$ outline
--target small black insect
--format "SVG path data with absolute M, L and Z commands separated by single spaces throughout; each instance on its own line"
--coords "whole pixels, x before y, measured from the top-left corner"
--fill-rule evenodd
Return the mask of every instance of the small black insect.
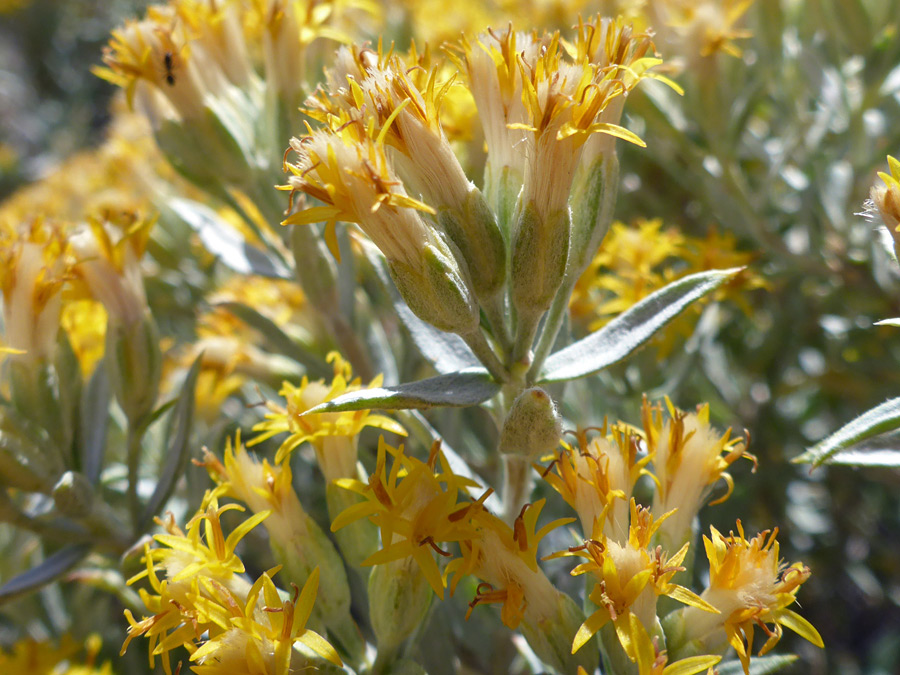
M 175 79 L 173 71 L 174 57 L 171 51 L 167 51 L 164 56 L 165 80 L 169 86 L 173 86 L 175 83 Z

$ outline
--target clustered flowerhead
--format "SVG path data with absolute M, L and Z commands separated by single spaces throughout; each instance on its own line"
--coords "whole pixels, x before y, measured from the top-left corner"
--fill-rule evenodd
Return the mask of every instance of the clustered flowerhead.
M 504 307 L 511 302 L 521 313 L 516 362 L 525 358 L 540 317 L 559 289 L 569 256 L 570 234 L 573 228 L 596 230 L 569 216 L 570 195 L 577 171 L 614 151 L 615 137 L 642 144 L 639 138 L 618 124 L 625 96 L 659 63 L 647 34 L 635 35 L 625 23 L 598 18 L 578 24 L 572 43 L 558 33 L 517 33 L 512 26 L 501 32 L 489 31 L 450 48 L 450 59 L 438 60 L 427 47 L 405 55 L 364 46 L 342 47 L 320 90 L 307 101 L 307 113 L 321 125 L 290 144 L 298 159 L 284 165 L 290 175 L 285 189 L 314 199 L 286 219 L 283 224 L 326 223 L 326 240 L 336 253 L 335 223 L 355 222 L 386 257 L 399 292 L 417 316 L 443 330 L 459 333 L 485 362 L 483 344 L 472 345 L 480 308 L 485 310 L 492 335 L 502 346 L 509 341 Z M 454 127 L 445 102 L 461 89 L 474 98 L 487 147 L 484 195 L 467 175 L 446 129 Z
M 733 479 L 726 471 L 739 457 L 748 456 L 742 439 L 722 434 L 710 426 L 708 405 L 700 407 L 696 413 L 683 413 L 666 400 L 666 408 L 643 401 L 641 430 L 621 423 L 599 429 L 600 437 L 588 443 L 586 430 L 578 433 L 579 449 L 565 446 L 547 469 L 536 467 L 580 517 L 584 542 L 552 557 L 576 556 L 587 559 L 573 570 L 572 575 L 587 575 L 594 582 L 588 597 L 597 608 L 580 627 L 572 644 L 573 653 L 583 647 L 610 622 L 624 655 L 644 672 L 665 672 L 666 658 L 652 650 L 649 636 L 660 636 L 656 600 L 663 594 L 688 606 L 662 618 L 670 650 L 685 656 L 685 645 L 693 643 L 693 655 L 703 651 L 714 654 L 722 647 L 713 640 L 722 628 L 729 644 L 736 648 L 746 671 L 753 640 L 753 625 L 776 624 L 774 629 L 764 628 L 769 640 L 760 653 L 768 651 L 780 637 L 780 625 L 788 625 L 818 646 L 822 642 L 811 626 L 786 607 L 794 602 L 797 590 L 810 573 L 800 562 L 786 568 L 778 557 L 777 542 L 765 532 L 748 543 L 743 537 L 743 530 L 727 539 L 713 529 L 713 539 L 703 538 L 710 563 L 710 586 L 700 595 L 672 581 L 675 574 L 686 570 L 689 548 L 696 543 L 695 518 L 718 480 L 725 481 L 727 492 L 712 504 L 726 500 L 733 488 Z M 654 492 L 651 507 L 639 506 L 633 496 L 639 477 L 647 476 Z M 712 664 L 701 660 L 683 662 L 694 673 Z
M 150 663 L 152 668 L 156 656 L 162 656 L 165 673 L 171 673 L 170 651 L 182 646 L 188 649 L 195 673 L 216 673 L 243 672 L 256 674 L 289 673 L 294 668 L 307 665 L 307 659 L 294 649 L 299 642 L 324 659 L 340 665 L 342 661 L 325 639 L 306 627 L 315 600 L 319 577 L 316 569 L 300 591 L 297 587 L 291 599 L 282 598 L 271 578 L 277 570 L 264 573 L 252 585 L 244 575 L 245 567 L 235 549 L 242 538 L 269 515 L 268 511 L 257 513 L 241 523 L 226 537 L 221 519 L 223 512 L 244 509 L 235 504 L 219 507 L 216 497 L 210 493 L 184 533 L 170 517 L 165 523 L 167 533 L 153 537 L 165 548 L 145 548 L 146 569 L 128 581 L 132 584 L 146 577 L 151 589 L 141 588 L 138 593 L 152 616 L 137 621 L 128 609 L 125 614 L 131 627 L 121 653 L 140 634 L 149 638 Z

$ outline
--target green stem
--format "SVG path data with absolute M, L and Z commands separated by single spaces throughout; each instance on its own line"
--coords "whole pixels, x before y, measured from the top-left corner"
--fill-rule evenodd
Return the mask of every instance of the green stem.
M 504 295 L 501 291 L 489 298 L 485 299 L 482 305 L 493 335 L 504 354 L 509 354 L 512 347 L 512 342 L 507 325 L 506 314 L 504 306 Z
M 515 336 L 515 340 L 509 365 L 512 372 L 520 378 L 531 369 L 532 359 L 531 349 L 543 311 L 520 310 L 517 316 L 517 322 Z
M 499 360 L 480 329 L 477 328 L 471 332 L 460 336 L 469 347 L 482 364 L 494 378 L 498 382 L 506 382 L 509 378 L 509 374 Z
M 140 536 L 141 506 L 137 491 L 139 462 L 141 453 L 141 440 L 143 435 L 134 423 L 129 420 L 127 427 L 127 436 L 126 440 L 128 480 L 127 491 L 127 500 L 131 521 L 135 536 Z
M 526 376 L 526 382 L 530 384 L 537 379 L 544 362 L 549 354 L 563 324 L 568 308 L 569 300 L 576 281 L 578 277 L 567 275 L 554 300 L 547 315 L 530 367 Z

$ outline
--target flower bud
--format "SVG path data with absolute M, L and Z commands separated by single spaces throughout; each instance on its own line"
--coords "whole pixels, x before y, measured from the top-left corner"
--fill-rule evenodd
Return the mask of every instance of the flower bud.
M 516 455 L 528 460 L 536 460 L 543 455 L 555 450 L 562 435 L 561 421 L 555 404 L 547 392 L 539 387 L 524 390 L 515 400 L 505 420 L 500 436 L 499 447 L 500 453 Z
M 390 650 L 396 648 L 422 624 L 430 604 L 433 593 L 430 585 L 412 556 L 374 566 L 369 578 L 368 591 L 371 623 L 378 642 L 379 650 Z

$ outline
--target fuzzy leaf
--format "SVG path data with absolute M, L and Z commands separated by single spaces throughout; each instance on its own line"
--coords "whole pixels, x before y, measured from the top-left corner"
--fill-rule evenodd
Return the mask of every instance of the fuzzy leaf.
M 88 384 L 81 402 L 81 420 L 79 446 L 81 471 L 91 484 L 96 485 L 101 472 L 106 446 L 108 425 L 110 417 L 109 408 L 111 397 L 111 389 L 106 368 L 101 366 L 96 369 Z
M 67 546 L 52 554 L 35 567 L 26 571 L 10 580 L 0 588 L 0 605 L 15 598 L 34 591 L 58 578 L 85 557 L 90 549 L 90 544 L 78 544 Z
M 500 387 L 485 370 L 473 368 L 458 372 L 440 375 L 415 382 L 389 387 L 381 387 L 361 390 L 347 393 L 310 409 L 305 414 L 361 410 L 379 408 L 395 410 L 400 409 L 426 409 L 436 407 L 465 407 L 482 403 L 496 394 Z
M 479 362 L 463 340 L 457 335 L 439 330 L 418 318 L 410 309 L 402 298 L 390 276 L 384 257 L 374 245 L 366 243 L 363 248 L 380 281 L 389 294 L 396 313 L 409 332 L 413 341 L 421 353 L 434 367 L 439 373 L 448 374 L 479 366 Z
M 228 223 L 221 218 L 215 211 L 200 203 L 182 198 L 170 199 L 167 205 L 190 227 L 197 233 L 206 248 L 232 270 L 241 274 L 251 274 L 278 279 L 292 279 L 293 277 L 281 262 L 269 256 L 265 251 L 250 244 Z
M 171 495 L 178 479 L 183 473 L 187 463 L 190 435 L 195 404 L 195 387 L 202 359 L 202 353 L 195 360 L 186 376 L 172 411 L 167 432 L 166 460 L 160 473 L 156 487 L 145 507 L 141 519 L 141 528 L 145 528 L 158 513 Z
M 799 658 L 795 655 L 778 655 L 759 658 L 751 658 L 749 670 L 750 675 L 767 675 L 781 670 L 795 663 Z M 719 675 L 743 675 L 743 671 L 741 663 L 737 660 L 717 665 L 716 670 Z
M 871 437 L 900 428 L 900 398 L 894 398 L 866 412 L 841 428 L 822 441 L 791 461 L 795 463 L 811 463 L 814 467 L 829 462 L 833 456 L 839 452 L 850 448 Z M 850 463 L 844 460 L 843 464 Z
M 591 375 L 622 360 L 639 347 L 689 305 L 715 289 L 744 268 L 733 268 L 726 270 L 712 270 L 691 275 L 673 282 L 642 300 L 592 334 L 550 356 L 544 366 L 537 383 L 561 382 Z

